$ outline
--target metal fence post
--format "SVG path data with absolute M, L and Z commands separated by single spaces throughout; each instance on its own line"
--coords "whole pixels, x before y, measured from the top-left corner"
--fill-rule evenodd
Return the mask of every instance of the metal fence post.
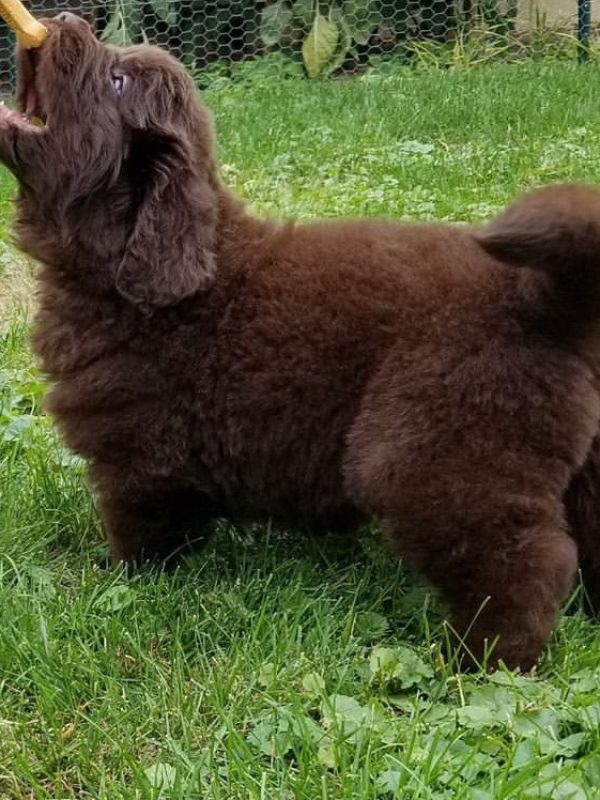
M 580 63 L 586 62 L 589 57 L 589 44 L 591 17 L 591 0 L 578 0 L 578 59 Z

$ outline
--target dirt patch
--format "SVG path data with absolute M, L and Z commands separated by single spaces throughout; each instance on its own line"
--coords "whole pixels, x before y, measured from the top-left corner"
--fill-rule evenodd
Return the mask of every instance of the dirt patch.
M 35 306 L 35 288 L 34 267 L 32 263 L 13 248 L 5 244 L 0 244 L 0 333 L 5 333 L 17 317 L 30 316 Z
M 548 25 L 575 29 L 578 11 L 577 0 L 520 0 L 518 7 L 518 20 L 520 28 L 530 28 L 535 24 L 536 16 Z M 592 2 L 592 18 L 597 20 L 600 10 Z

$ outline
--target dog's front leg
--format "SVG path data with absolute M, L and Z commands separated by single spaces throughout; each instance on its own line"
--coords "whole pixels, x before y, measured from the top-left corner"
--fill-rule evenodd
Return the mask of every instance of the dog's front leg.
M 4 164 L 20 181 L 26 183 L 41 170 L 45 162 L 45 154 L 46 133 L 45 129 L 29 123 L 22 115 L 0 103 L 0 163 Z
M 215 514 L 210 500 L 201 492 L 188 488 L 155 489 L 145 486 L 143 490 L 130 486 L 127 475 L 120 475 L 111 469 L 95 464 L 91 476 L 97 491 L 99 509 L 108 539 L 112 564 L 138 566 L 146 562 L 172 562 L 183 554 L 202 545 L 210 533 Z

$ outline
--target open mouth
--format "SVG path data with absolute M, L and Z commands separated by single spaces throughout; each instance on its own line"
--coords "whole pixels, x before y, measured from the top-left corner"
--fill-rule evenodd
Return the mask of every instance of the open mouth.
M 48 116 L 37 85 L 37 72 L 40 59 L 40 48 L 30 49 L 20 49 L 17 56 L 17 104 L 21 121 L 31 125 L 39 126 L 47 124 Z

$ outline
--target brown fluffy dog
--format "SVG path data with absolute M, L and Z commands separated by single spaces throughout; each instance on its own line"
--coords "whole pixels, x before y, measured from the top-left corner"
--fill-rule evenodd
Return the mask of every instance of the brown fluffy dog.
M 598 586 L 598 447 L 593 444 L 600 417 L 597 364 L 600 311 L 600 194 L 591 189 L 564 185 L 531 193 L 483 229 L 361 221 L 297 225 L 253 219 L 218 180 L 210 118 L 182 67 L 164 52 L 146 47 L 115 49 L 100 44 L 83 21 L 66 13 L 48 22 L 50 36 L 41 49 L 17 53 L 21 111 L 46 119 L 45 127 L 35 127 L 14 111 L 0 113 L 0 158 L 19 180 L 18 229 L 22 248 L 41 262 L 41 303 L 33 343 L 54 386 L 48 402 L 70 447 L 88 460 L 115 562 L 167 556 L 216 517 L 270 517 L 286 525 L 335 528 L 375 517 L 397 552 L 444 593 L 456 626 L 477 658 L 498 637 L 495 654 L 512 666 L 531 667 L 545 643 L 577 569 L 577 539 L 591 595 Z

